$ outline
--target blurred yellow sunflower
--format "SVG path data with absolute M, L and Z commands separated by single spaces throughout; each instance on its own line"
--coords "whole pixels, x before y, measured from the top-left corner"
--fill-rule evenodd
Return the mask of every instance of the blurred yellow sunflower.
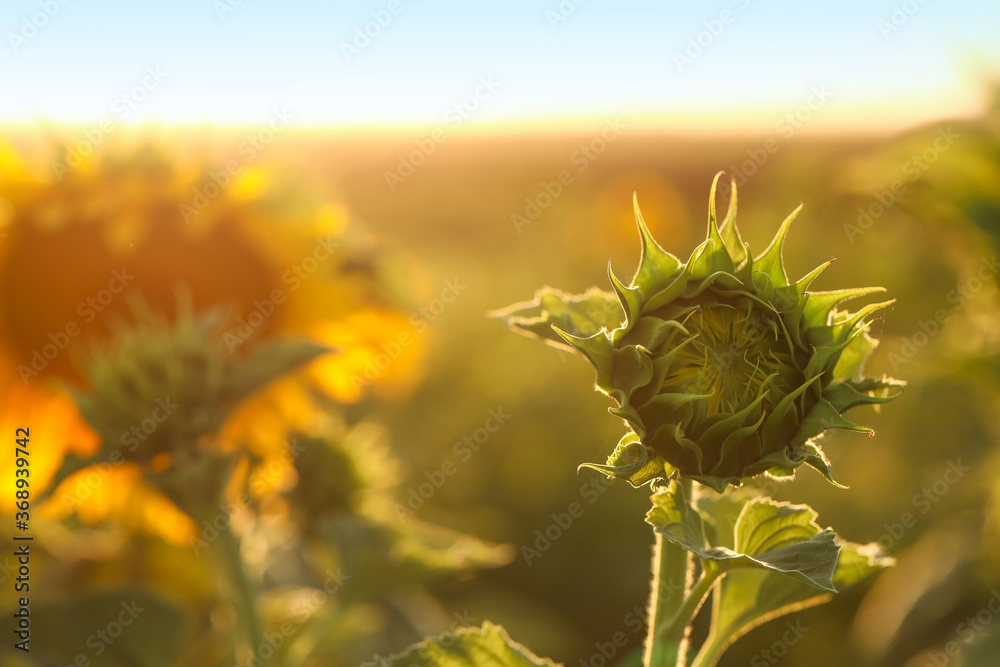
M 110 326 L 128 319 L 131 293 L 168 317 L 176 316 L 178 288 L 187 291 L 195 311 L 222 306 L 229 314 L 223 342 L 233 351 L 257 339 L 278 336 L 307 337 L 337 350 L 263 390 L 241 406 L 218 436 L 223 446 L 239 441 L 268 463 L 283 455 L 288 431 L 307 431 L 318 413 L 314 396 L 352 403 L 370 392 L 391 396 L 405 395 L 419 378 L 424 347 L 418 339 L 390 364 L 379 363 L 386 345 L 411 329 L 408 319 L 382 293 L 340 205 L 328 202 L 278 169 L 267 169 L 261 156 L 247 164 L 237 159 L 205 159 L 205 146 L 191 151 L 145 144 L 101 147 L 85 158 L 62 151 L 48 163 L 26 161 L 27 153 L 0 144 L 0 422 L 11 434 L 18 425 L 33 428 L 32 474 L 35 492 L 50 482 L 67 451 L 82 455 L 96 451 L 98 437 L 81 418 L 64 387 L 83 383 L 79 369 L 91 345 L 109 337 Z M 161 518 L 153 529 L 176 541 L 187 538 L 183 516 L 152 498 L 126 463 L 78 473 L 62 484 L 46 509 L 60 516 L 74 510 L 84 521 L 157 510 Z M 12 458 L 0 459 L 0 476 L 12 481 Z M 4 495 L 5 511 L 12 511 L 11 494 Z

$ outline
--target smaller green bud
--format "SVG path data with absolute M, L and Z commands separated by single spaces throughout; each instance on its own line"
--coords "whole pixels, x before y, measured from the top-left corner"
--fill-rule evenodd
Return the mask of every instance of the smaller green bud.
M 198 318 L 182 313 L 175 325 L 168 325 L 136 305 L 136 325 L 120 330 L 108 351 L 95 353 L 85 373 L 91 389 L 87 393 L 76 392 L 76 399 L 82 414 L 101 436 L 104 450 L 119 450 L 126 460 L 147 464 L 164 452 L 180 462 L 195 457 L 204 437 L 215 435 L 238 404 L 271 381 L 325 352 L 326 348 L 307 341 L 280 341 L 261 344 L 246 354 L 232 355 L 221 342 L 220 318 L 213 312 Z

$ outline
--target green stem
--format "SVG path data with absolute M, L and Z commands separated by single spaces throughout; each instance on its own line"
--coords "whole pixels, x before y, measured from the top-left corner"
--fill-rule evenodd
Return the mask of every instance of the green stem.
M 714 567 L 707 567 L 686 595 L 680 608 L 676 614 L 662 630 L 662 634 L 668 638 L 673 637 L 685 637 L 690 624 L 701 607 L 711 590 L 713 585 L 722 573 L 721 569 Z
M 724 641 L 713 632 L 712 632 L 693 661 L 691 667 L 714 667 L 722 653 L 725 645 Z
M 656 531 L 653 560 L 653 578 L 651 583 L 649 628 L 645 647 L 643 667 L 675 667 L 683 664 L 683 656 L 686 649 L 686 636 L 666 638 L 663 631 L 677 615 L 682 607 L 691 587 L 691 572 L 694 554 L 665 538 Z
M 725 571 L 712 562 L 703 561 L 701 575 L 694 581 L 695 565 L 694 554 L 656 532 L 653 562 L 653 579 L 650 600 L 650 616 L 643 663 L 644 667 L 685 667 L 690 627 L 699 610 L 715 584 Z M 695 504 L 695 490 L 690 480 L 680 480 L 679 494 L 685 503 Z M 713 610 L 713 630 L 715 626 L 714 619 L 717 610 Z
M 726 644 L 726 638 L 719 635 L 717 631 L 719 608 L 717 603 L 713 608 L 709 634 L 692 663 L 690 667 L 713 667 L 721 655 Z M 716 573 L 709 583 L 709 588 L 713 588 L 723 573 L 720 568 L 714 568 Z M 720 596 L 716 594 L 715 601 L 719 600 Z
M 256 608 L 256 600 L 253 587 L 247 575 L 241 552 L 239 540 L 233 533 L 231 528 L 220 531 L 219 538 L 222 556 L 229 574 L 230 581 L 235 590 L 237 598 L 240 622 L 244 629 L 247 640 L 250 644 L 250 649 L 255 655 L 264 641 Z M 268 662 L 261 656 L 256 656 L 260 665 Z
M 656 531 L 653 563 L 653 576 L 650 604 L 649 632 L 647 637 L 644 656 L 644 667 L 684 667 L 691 623 L 722 571 L 712 563 L 704 563 L 701 576 L 694 582 L 694 554 L 671 541 L 665 539 Z M 680 480 L 679 493 L 684 502 L 693 504 L 695 491 L 691 480 Z

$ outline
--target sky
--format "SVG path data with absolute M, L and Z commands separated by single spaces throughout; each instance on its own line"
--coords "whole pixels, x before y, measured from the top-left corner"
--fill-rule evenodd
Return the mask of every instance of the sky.
M 334 3 L 304 0 L 184 0 L 141 2 L 102 0 L 4 0 L 0 13 L 0 123 L 98 124 L 102 122 L 183 124 L 254 125 L 286 112 L 303 126 L 402 126 L 464 124 L 481 127 L 527 124 L 563 126 L 622 116 L 651 128 L 735 130 L 769 129 L 787 114 L 807 116 L 816 131 L 863 127 L 898 127 L 946 115 L 975 113 L 983 103 L 987 82 L 1000 68 L 1000 2 L 963 0 L 841 0 L 835 4 L 773 0 L 714 0 L 707 2 L 612 0 L 508 0 L 504 2 L 436 2 L 429 0 L 384 0 Z

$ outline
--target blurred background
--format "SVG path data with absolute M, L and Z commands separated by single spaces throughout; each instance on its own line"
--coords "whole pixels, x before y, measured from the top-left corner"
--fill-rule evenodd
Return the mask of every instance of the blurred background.
M 733 0 L 685 5 L 571 0 L 477 5 L 454 3 L 194 0 L 146 4 L 15 0 L 0 12 L 0 387 L 4 433 L 32 427 L 33 640 L 31 657 L 3 646 L 9 664 L 69 664 L 80 656 L 101 665 L 256 664 L 227 645 L 239 622 L 233 591 L 213 557 L 218 533 L 237 533 L 264 627 L 284 645 L 278 664 L 352 665 L 402 649 L 422 637 L 491 619 L 538 654 L 569 665 L 637 664 L 649 578 L 648 493 L 575 469 L 581 462 L 603 462 L 623 433 L 584 360 L 510 333 L 486 312 L 528 299 L 544 284 L 574 292 L 607 284 L 607 260 L 627 276 L 639 260 L 631 194 L 661 246 L 684 258 L 703 237 L 710 180 L 720 170 L 737 180 L 742 235 L 759 254 L 789 211 L 805 204 L 784 249 L 790 276 L 837 257 L 815 287 L 883 285 L 897 301 L 871 330 L 881 341 L 868 374 L 888 373 L 910 385 L 883 413 L 852 414 L 878 434 L 835 433 L 823 442 L 843 491 L 806 469 L 788 484 L 764 486 L 779 499 L 808 503 L 847 540 L 881 543 L 899 566 L 822 606 L 787 617 L 806 631 L 790 646 L 781 621 L 739 639 L 719 664 L 994 665 L 1000 591 L 1000 291 L 1000 46 L 1000 6 L 983 2 L 845 2 L 827 6 Z M 189 395 L 177 417 L 153 400 L 168 397 L 156 387 L 121 392 L 131 417 L 101 431 L 73 399 L 106 394 L 88 359 L 114 356 L 148 310 L 164 330 L 214 312 L 209 359 L 245 360 L 270 341 L 310 339 L 336 351 L 242 389 L 202 430 L 186 432 L 204 369 L 162 362 Z M 155 474 L 187 469 L 182 442 L 240 455 L 219 509 L 203 514 Z M 152 611 L 113 637 L 121 605 L 138 597 Z M 13 523 L 14 458 L 3 458 L 4 509 Z M 3 608 L 17 610 L 11 557 L 1 567 Z M 599 650 L 619 631 L 629 640 L 609 657 Z M 584 509 L 567 527 L 557 522 L 574 502 Z

